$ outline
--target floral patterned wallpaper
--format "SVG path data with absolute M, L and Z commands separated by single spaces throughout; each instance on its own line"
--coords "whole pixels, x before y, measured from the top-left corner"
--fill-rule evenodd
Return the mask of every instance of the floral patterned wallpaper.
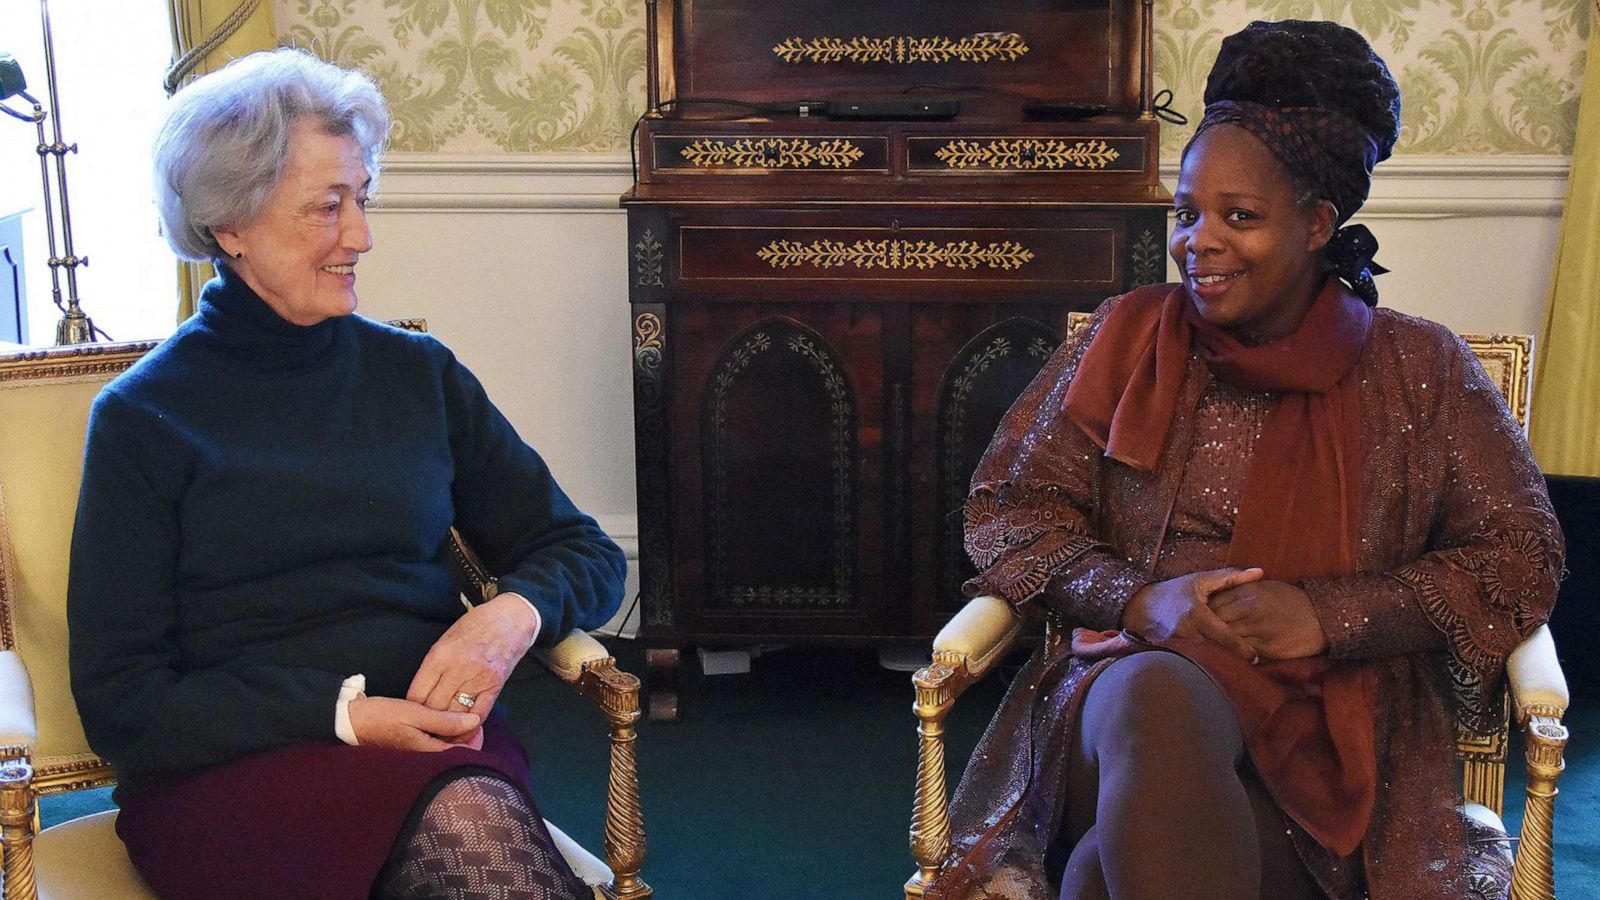
M 394 149 L 468 153 L 613 152 L 625 151 L 634 119 L 643 109 L 645 52 L 643 0 L 274 0 L 281 41 L 303 46 L 332 61 L 359 66 L 376 77 L 395 114 Z M 1156 0 L 1156 81 L 1176 93 L 1174 108 L 1196 119 L 1204 80 L 1222 38 L 1253 19 L 1328 18 L 1352 25 L 1368 36 L 1402 83 L 1404 124 L 1398 152 L 1434 154 L 1562 154 L 1571 152 L 1592 0 Z M 1162 149 L 1173 157 L 1188 137 L 1189 128 L 1165 127 Z
M 276 0 L 274 9 L 281 42 L 309 48 L 325 59 L 362 68 L 375 78 L 389 102 L 394 121 L 390 144 L 396 150 L 495 153 L 614 151 L 626 149 L 633 124 L 644 105 L 645 37 L 643 0 Z

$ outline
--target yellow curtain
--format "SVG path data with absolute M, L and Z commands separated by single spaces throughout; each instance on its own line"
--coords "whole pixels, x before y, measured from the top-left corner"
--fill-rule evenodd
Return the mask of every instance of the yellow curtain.
M 1592 15 L 1578 123 L 1552 289 L 1538 347 L 1530 436 L 1539 462 L 1547 474 L 1600 477 L 1600 357 L 1600 7 Z
M 168 0 L 174 61 L 167 74 L 165 87 L 169 95 L 191 80 L 221 67 L 232 59 L 277 45 L 271 0 Z M 179 263 L 177 317 L 180 322 L 194 312 L 201 286 L 215 274 L 210 263 Z

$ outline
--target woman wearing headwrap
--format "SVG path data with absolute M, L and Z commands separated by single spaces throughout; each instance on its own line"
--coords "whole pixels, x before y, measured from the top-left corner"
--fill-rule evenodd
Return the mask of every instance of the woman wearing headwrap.
M 1510 877 L 1504 837 L 1464 817 L 1454 749 L 1456 722 L 1492 729 L 1497 681 L 1508 652 L 1548 617 L 1562 565 L 1562 541 L 1539 474 L 1518 426 L 1468 348 L 1443 326 L 1376 307 L 1376 241 L 1364 227 L 1344 225 L 1365 201 L 1374 164 L 1389 155 L 1398 132 L 1399 88 L 1359 34 L 1329 22 L 1255 23 L 1225 40 L 1206 87 L 1206 112 L 1183 156 L 1170 249 L 1183 280 L 1107 300 L 1080 335 L 1068 340 L 1008 413 L 975 475 L 966 513 L 966 547 L 982 573 L 966 587 L 1023 606 L 1040 602 L 1076 629 L 1070 641 L 1041 648 L 1018 677 L 969 766 L 953 802 L 956 856 L 926 893 L 935 898 L 1164 898 L 1503 898 Z

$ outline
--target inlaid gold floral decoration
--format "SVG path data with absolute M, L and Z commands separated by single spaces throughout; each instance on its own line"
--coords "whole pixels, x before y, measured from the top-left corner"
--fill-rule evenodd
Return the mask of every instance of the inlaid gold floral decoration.
M 1059 139 L 1007 139 L 983 141 L 961 139 L 949 142 L 935 152 L 935 157 L 951 168 L 961 169 L 980 168 L 1007 170 L 1102 169 L 1120 158 L 1120 152 L 1102 140 L 1083 140 L 1072 142 Z
M 887 63 L 891 64 L 1014 61 L 1027 54 L 1030 48 L 1020 35 L 1007 31 L 975 34 L 957 38 L 942 36 L 921 37 L 917 36 L 791 37 L 771 48 L 777 56 L 788 63 Z
M 635 319 L 635 350 L 659 350 L 664 346 L 662 322 L 654 313 L 642 313 Z
M 681 156 L 692 165 L 703 168 L 779 169 L 830 168 L 839 169 L 848 168 L 863 157 L 863 151 L 851 141 L 844 139 L 817 140 L 802 138 L 767 138 L 726 140 L 705 138 L 697 140 L 680 150 Z
M 896 240 L 864 240 L 849 242 L 827 240 L 803 241 L 775 240 L 761 248 L 756 255 L 771 267 L 781 269 L 804 266 L 827 269 L 851 266 L 862 269 L 919 270 L 946 268 L 969 270 L 983 268 L 1006 270 L 1018 269 L 1034 259 L 1034 252 L 1013 241 L 981 243 L 970 241 L 947 242 Z

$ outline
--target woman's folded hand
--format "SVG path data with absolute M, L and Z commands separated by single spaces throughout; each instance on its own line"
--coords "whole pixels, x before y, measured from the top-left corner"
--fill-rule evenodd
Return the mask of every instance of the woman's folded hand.
M 1248 661 L 1254 661 L 1259 654 L 1256 648 L 1232 630 L 1213 610 L 1208 602 L 1213 595 L 1259 580 L 1264 575 L 1261 569 L 1222 568 L 1202 571 L 1145 586 L 1130 599 L 1123 613 L 1122 627 L 1144 640 L 1158 644 L 1174 639 L 1206 639 Z
M 461 744 L 482 748 L 481 718 L 475 713 L 438 711 L 408 700 L 384 697 L 370 697 L 362 695 L 352 700 L 349 705 L 350 724 L 360 745 L 424 751 L 437 751 Z
M 1210 597 L 1209 606 L 1230 630 L 1256 648 L 1264 659 L 1294 659 L 1319 655 L 1327 649 L 1327 641 L 1308 595 L 1296 585 L 1278 581 L 1258 580 L 1214 593 Z
M 531 646 L 538 620 L 526 601 L 518 595 L 507 592 L 470 609 L 440 637 L 426 655 L 407 692 L 407 700 L 434 710 L 465 712 L 469 707 L 457 699 L 461 694 L 471 698 L 471 710 L 486 717 L 492 709 L 510 673 Z

